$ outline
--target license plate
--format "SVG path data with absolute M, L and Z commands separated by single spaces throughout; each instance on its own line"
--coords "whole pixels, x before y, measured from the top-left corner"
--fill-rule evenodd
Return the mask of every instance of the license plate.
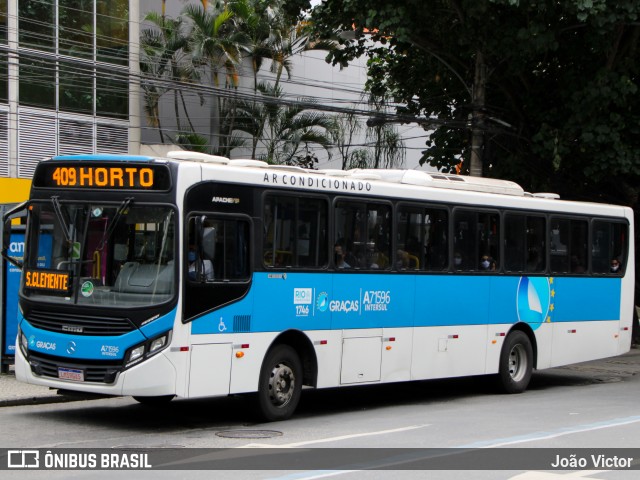
M 84 374 L 83 370 L 77 369 L 58 367 L 58 378 L 68 380 L 80 382 L 84 381 Z

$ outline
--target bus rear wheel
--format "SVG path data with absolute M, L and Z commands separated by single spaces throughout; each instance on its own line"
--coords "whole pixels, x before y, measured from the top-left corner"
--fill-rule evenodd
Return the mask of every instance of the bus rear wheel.
M 261 418 L 268 421 L 275 421 L 288 419 L 294 412 L 299 402 L 302 388 L 302 366 L 298 355 L 294 349 L 287 345 L 278 345 L 268 353 L 263 363 L 260 374 L 257 398 L 258 408 Z
M 531 378 L 533 365 L 533 349 L 529 338 L 523 331 L 514 331 L 507 336 L 501 352 L 499 365 L 498 382 L 501 389 L 507 393 L 521 393 L 526 390 Z

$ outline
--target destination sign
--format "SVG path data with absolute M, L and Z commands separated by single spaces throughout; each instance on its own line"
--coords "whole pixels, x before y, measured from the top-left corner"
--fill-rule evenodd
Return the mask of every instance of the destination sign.
M 72 188 L 87 188 L 121 190 L 168 190 L 170 186 L 170 180 L 168 168 L 164 165 L 111 164 L 106 163 L 98 164 L 91 162 L 91 164 L 45 163 L 38 165 L 34 178 L 34 186 L 39 187 Z
M 53 270 L 44 270 L 40 269 L 36 270 L 26 269 L 24 271 L 25 285 L 24 283 L 25 288 L 31 289 L 42 290 L 59 293 L 68 293 L 70 289 L 70 272 L 65 272 Z

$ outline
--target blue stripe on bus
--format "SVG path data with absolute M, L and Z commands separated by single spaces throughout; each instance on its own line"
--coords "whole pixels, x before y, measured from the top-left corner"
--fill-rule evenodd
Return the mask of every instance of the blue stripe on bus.
M 33 326 L 26 320 L 21 317 L 20 328 L 27 338 L 30 351 L 53 355 L 71 360 L 75 359 L 92 360 L 116 360 L 123 359 L 127 349 L 172 328 L 176 312 L 174 308 L 170 313 L 150 322 L 141 329 L 134 330 L 123 335 L 113 336 L 91 336 L 53 332 L 40 329 Z
M 195 320 L 191 324 L 191 331 L 195 334 L 280 331 L 292 328 L 304 330 L 499 324 L 513 324 L 519 321 L 528 322 L 535 330 L 544 322 L 594 321 L 618 321 L 620 313 L 621 278 L 607 278 L 484 276 L 439 275 L 323 274 L 295 273 L 255 273 L 250 293 L 239 301 Z
M 146 338 L 152 338 L 157 336 L 173 328 L 177 311 L 175 307 L 173 310 L 162 316 L 156 319 L 149 321 L 140 328 L 142 332 Z
M 80 154 L 76 155 L 63 155 L 52 157 L 52 160 L 75 161 L 146 161 L 146 162 L 154 160 L 154 157 L 147 156 L 127 155 L 105 154 Z

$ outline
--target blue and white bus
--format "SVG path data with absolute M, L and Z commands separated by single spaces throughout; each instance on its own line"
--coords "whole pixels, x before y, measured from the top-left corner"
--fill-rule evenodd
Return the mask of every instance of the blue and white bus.
M 38 163 L 27 208 L 26 252 L 23 259 L 15 372 L 20 381 L 62 389 L 113 395 L 130 395 L 142 403 L 252 393 L 259 413 L 268 421 L 291 417 L 305 387 L 324 388 L 489 374 L 508 393 L 519 393 L 527 388 L 532 371 L 626 353 L 631 341 L 634 271 L 632 210 L 621 206 L 564 201 L 551 194 L 529 194 L 513 182 L 403 170 L 312 171 L 249 160 L 234 160 L 191 152 L 170 152 L 166 158 L 105 155 L 58 156 Z

